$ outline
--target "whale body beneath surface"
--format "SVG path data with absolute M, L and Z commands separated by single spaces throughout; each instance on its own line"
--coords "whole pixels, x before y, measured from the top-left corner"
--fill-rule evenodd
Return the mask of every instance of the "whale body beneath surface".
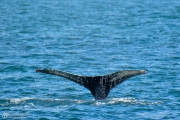
M 90 91 L 96 100 L 106 99 L 106 98 L 111 90 L 118 85 L 128 79 L 137 75 L 141 75 L 146 73 L 146 71 L 144 70 L 125 70 L 119 71 L 114 73 L 101 76 L 82 76 L 61 71 L 49 69 L 37 69 L 36 72 L 41 72 L 43 73 L 55 75 L 63 77 L 77 83 L 86 88 Z

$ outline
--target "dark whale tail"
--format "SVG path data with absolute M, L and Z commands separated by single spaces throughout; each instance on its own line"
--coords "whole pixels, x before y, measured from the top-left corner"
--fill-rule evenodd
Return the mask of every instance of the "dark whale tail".
M 144 70 L 126 70 L 120 71 L 110 74 L 102 76 L 93 76 L 95 77 L 87 76 L 82 76 L 69 73 L 61 71 L 54 70 L 48 69 L 41 69 L 43 70 L 37 69 L 36 72 L 41 72 L 43 73 L 55 75 L 63 77 L 75 82 L 83 86 L 89 90 L 90 90 L 92 94 L 97 100 L 104 99 L 106 98 L 110 91 L 111 90 L 118 85 L 128 79 L 134 76 L 144 74 L 147 72 Z

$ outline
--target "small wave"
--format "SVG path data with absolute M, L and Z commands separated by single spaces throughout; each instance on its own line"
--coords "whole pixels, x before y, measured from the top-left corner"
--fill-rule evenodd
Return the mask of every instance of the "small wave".
M 5 107 L 11 107 L 20 105 L 24 105 L 25 106 L 30 105 L 34 107 L 37 106 L 41 106 L 50 107 L 62 105 L 66 105 L 79 104 L 83 103 L 83 100 L 71 99 L 66 99 L 50 98 L 32 98 L 26 97 L 24 98 L 10 98 L 0 99 L 0 106 Z
M 78 105 L 76 104 L 83 105 L 103 106 L 108 105 L 125 104 L 129 104 L 146 105 L 151 105 L 162 104 L 162 102 L 152 102 L 144 100 L 138 100 L 134 98 L 111 98 L 104 100 L 96 100 L 92 99 L 88 100 L 70 99 L 66 99 L 52 98 L 32 98 L 26 97 L 24 98 L 10 98 L 0 99 L 0 106 L 5 107 L 12 107 L 22 105 L 25 107 L 34 107 L 38 106 L 47 107 L 54 107 L 63 106 Z
M 98 106 L 101 105 L 109 105 L 122 104 L 120 103 L 127 104 L 136 104 L 145 105 L 149 105 L 162 104 L 162 102 L 152 102 L 144 100 L 138 100 L 134 98 L 112 98 L 108 99 L 100 101 L 97 101 L 93 104 Z

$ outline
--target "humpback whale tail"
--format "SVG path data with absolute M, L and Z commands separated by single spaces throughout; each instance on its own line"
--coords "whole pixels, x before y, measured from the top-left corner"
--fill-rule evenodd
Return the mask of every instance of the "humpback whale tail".
M 43 70 L 37 69 L 36 72 L 41 72 L 43 73 L 55 75 L 63 77 L 77 83 L 83 86 L 89 90 L 95 98 L 96 100 L 105 99 L 107 99 L 106 98 L 110 91 L 111 90 L 118 85 L 128 79 L 134 76 L 144 74 L 147 72 L 144 70 L 125 70 L 116 72 L 111 74 L 100 76 L 92 76 L 94 77 L 88 76 L 82 76 L 69 73 L 61 71 L 54 70 L 48 69 L 41 69 Z

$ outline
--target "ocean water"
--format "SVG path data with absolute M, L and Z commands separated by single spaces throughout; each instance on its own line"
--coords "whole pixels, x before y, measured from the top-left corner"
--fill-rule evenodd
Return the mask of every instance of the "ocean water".
M 176 0 L 167 0 L 147 1 L 139 0 L 135 1 L 131 0 L 124 1 L 120 0 L 52 0 L 48 1 L 44 0 L 1 0 L 0 5 L 0 119 L 23 119 L 32 120 L 36 119 L 43 120 L 69 119 L 74 120 L 112 120 L 123 119 L 134 120 L 141 119 L 145 120 L 174 119 L 180 119 L 180 44 L 180 1 Z M 73 82 L 63 78 L 55 76 L 38 73 L 34 72 L 38 68 L 51 68 L 81 75 L 86 75 L 91 76 L 108 74 L 119 70 L 134 69 L 142 69 L 147 71 L 147 74 L 131 78 L 113 89 L 108 96 L 106 100 L 95 100 L 89 91 L 85 88 Z

